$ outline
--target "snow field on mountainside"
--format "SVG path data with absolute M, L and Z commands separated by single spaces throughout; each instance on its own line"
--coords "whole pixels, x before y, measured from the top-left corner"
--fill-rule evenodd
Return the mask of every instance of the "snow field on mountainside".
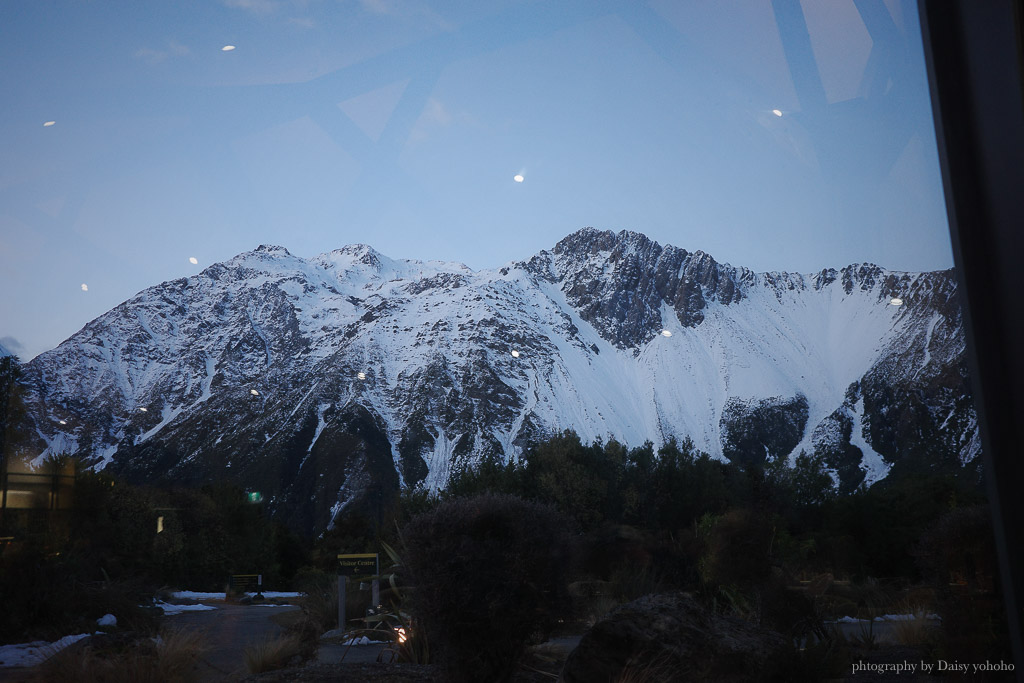
M 306 260 L 277 247 L 262 247 L 190 277 L 148 289 L 92 323 L 41 360 L 52 420 L 38 429 L 50 452 L 77 448 L 81 426 L 57 427 L 57 410 L 83 396 L 96 397 L 95 415 L 108 420 L 105 435 L 134 434 L 137 445 L 177 437 L 200 415 L 223 429 L 187 443 L 185 462 L 251 424 L 254 440 L 237 442 L 228 461 L 242 467 L 245 448 L 271 449 L 310 425 L 299 446 L 307 458 L 329 424 L 345 409 L 360 404 L 381 424 L 401 479 L 400 444 L 417 412 L 434 445 L 421 455 L 429 468 L 426 484 L 436 488 L 446 483 L 454 454 L 476 443 L 468 459 L 480 458 L 488 435 L 513 459 L 526 439 L 571 427 L 586 441 L 613 437 L 632 446 L 689 436 L 697 447 L 721 458 L 723 409 L 734 399 L 752 406 L 762 399 L 807 397 L 808 419 L 802 438 L 791 454 L 814 451 L 813 430 L 845 401 L 847 390 L 883 359 L 912 358 L 915 368 L 891 368 L 899 376 L 932 376 L 956 357 L 957 327 L 931 308 L 889 305 L 885 277 L 925 291 L 933 279 L 861 266 L 830 275 L 760 274 L 719 264 L 698 251 L 667 277 L 714 272 L 713 285 L 735 282 L 739 294 L 722 302 L 706 290 L 697 323 L 686 327 L 665 299 L 633 305 L 632 292 L 606 289 L 637 268 L 626 257 L 641 254 L 641 236 L 616 237 L 624 245 L 614 264 L 612 250 L 542 252 L 529 262 L 475 272 L 461 264 L 390 259 L 363 245 L 353 245 Z M 853 411 L 852 443 L 863 451 L 868 480 L 883 476 L 889 467 L 864 439 L 863 397 Z M 681 252 L 666 249 L 639 268 L 674 267 Z M 109 463 L 119 444 L 93 441 L 99 469 Z M 587 312 L 577 292 L 600 291 L 602 308 Z M 367 474 L 354 470 L 338 495 L 347 496 Z M 621 324 L 635 324 L 624 338 L 613 333 Z M 627 308 L 641 322 L 620 319 Z

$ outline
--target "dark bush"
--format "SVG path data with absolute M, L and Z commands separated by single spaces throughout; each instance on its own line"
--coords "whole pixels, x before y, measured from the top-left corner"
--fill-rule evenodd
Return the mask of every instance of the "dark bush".
M 938 520 L 930 530 L 923 535 L 916 549 L 917 558 L 923 574 L 934 586 L 938 610 L 942 618 L 944 655 L 964 661 L 996 661 L 1010 657 L 1006 617 L 999 594 L 998 565 L 990 510 L 986 504 L 953 509 Z
M 734 509 L 719 517 L 709 517 L 702 521 L 701 528 L 704 544 L 704 551 L 700 560 L 700 573 L 703 581 L 707 586 L 746 589 L 761 585 L 771 574 L 773 541 L 777 532 L 770 520 L 759 514 L 743 509 Z
M 44 545 L 31 542 L 7 548 L 0 559 L 0 639 L 4 643 L 40 639 L 53 640 L 66 635 L 95 629 L 96 619 L 110 612 L 116 616 L 119 626 L 145 632 L 156 631 L 156 620 L 154 611 L 139 607 L 153 595 L 154 587 L 143 581 L 129 580 L 89 581 L 84 579 L 92 574 L 82 556 L 71 553 L 51 553 Z
M 507 495 L 485 494 L 476 497 L 450 500 L 412 519 L 401 532 L 405 546 L 403 558 L 408 583 L 412 586 L 410 598 L 413 614 L 426 631 L 431 647 L 451 681 L 508 681 L 531 638 L 548 632 L 560 610 L 568 606 L 565 579 L 566 528 L 564 518 L 553 508 Z

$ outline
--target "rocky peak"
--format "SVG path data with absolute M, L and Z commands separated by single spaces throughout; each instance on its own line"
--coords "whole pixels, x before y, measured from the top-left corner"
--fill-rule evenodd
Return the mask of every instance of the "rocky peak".
M 814 276 L 814 286 L 815 290 L 819 290 L 835 281 L 838 274 L 836 270 L 832 268 L 826 268 Z
M 656 260 L 662 249 L 661 245 L 641 233 L 624 230 L 617 233 L 609 230 L 598 230 L 591 227 L 586 227 L 571 234 L 559 241 L 552 250 L 553 254 L 560 257 L 562 261 L 576 261 L 587 260 L 606 254 L 609 261 L 614 263 L 631 256 L 643 260 Z
M 701 251 L 691 252 L 669 245 L 664 247 L 640 233 L 624 230 L 617 233 L 587 227 L 571 234 L 559 242 L 551 252 L 542 252 L 521 266 L 535 275 L 560 284 L 570 304 L 608 340 L 619 347 L 637 350 L 657 334 L 668 322 L 661 319 L 664 305 L 674 310 L 678 323 L 688 328 L 698 325 L 704 320 L 704 310 L 710 300 L 730 305 L 743 297 L 738 282 L 744 272 L 719 264 L 709 255 Z
M 280 246 L 274 245 L 261 244 L 255 249 L 253 253 L 262 253 L 274 256 L 280 255 L 281 256 L 291 256 L 290 252 L 285 248 Z
M 202 271 L 200 275 L 210 280 L 242 283 L 258 276 L 269 277 L 276 277 L 288 272 L 293 273 L 301 268 L 305 260 L 292 254 L 285 248 L 279 246 L 262 244 L 254 250 L 241 253 L 226 261 L 213 264 Z M 141 295 L 155 288 L 151 288 L 140 293 Z M 195 278 L 190 278 L 187 282 L 195 282 Z
M 883 271 L 879 266 L 869 263 L 863 264 L 852 264 L 845 267 L 841 270 L 841 274 L 844 291 L 848 294 L 852 292 L 854 287 L 858 287 L 862 290 L 866 291 L 871 289 L 876 283 L 883 273 Z
M 345 246 L 330 253 L 348 257 L 352 262 L 370 266 L 377 270 L 380 270 L 383 258 L 381 254 L 367 244 L 358 243 Z
M 555 255 L 568 254 L 583 257 L 588 257 L 603 251 L 611 251 L 617 243 L 617 235 L 612 230 L 599 230 L 592 227 L 585 227 L 568 235 L 557 243 L 552 250 Z

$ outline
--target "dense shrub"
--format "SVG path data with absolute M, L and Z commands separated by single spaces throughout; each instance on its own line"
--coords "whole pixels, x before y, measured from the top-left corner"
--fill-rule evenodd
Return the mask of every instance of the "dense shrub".
M 1010 656 L 1005 612 L 998 593 L 998 565 L 990 510 L 986 504 L 953 509 L 942 517 L 922 537 L 916 551 L 923 574 L 933 585 L 937 601 L 937 608 L 943 620 L 943 646 L 945 655 L 963 661 L 1008 660 Z
M 77 477 L 74 518 L 68 543 L 93 566 L 94 573 L 99 575 L 101 570 L 111 577 L 146 577 L 159 584 L 185 586 L 197 590 L 222 590 L 230 574 L 263 573 L 265 585 L 281 586 L 292 578 L 299 567 L 308 561 L 304 543 L 283 526 L 268 519 L 260 506 L 247 503 L 243 490 L 227 484 L 211 484 L 198 489 L 151 489 L 138 487 L 91 472 L 82 472 Z
M 6 532 L 16 539 L 0 547 L 0 643 L 37 637 L 59 637 L 95 623 L 96 618 L 113 612 L 121 624 L 136 623 L 148 629 L 150 616 L 138 608 L 163 584 L 202 590 L 222 590 L 233 573 L 263 573 L 266 586 L 283 586 L 307 560 L 303 543 L 283 527 L 268 520 L 259 507 L 246 503 L 243 490 L 227 485 L 210 485 L 198 490 L 159 490 L 137 487 L 95 472 L 79 472 L 74 483 L 73 507 L 67 511 L 28 510 L 5 518 Z
M 701 532 L 704 548 L 700 561 L 700 573 L 703 582 L 708 586 L 747 589 L 760 585 L 771 576 L 772 558 L 772 548 L 776 531 L 770 520 L 757 513 L 742 509 L 736 509 L 718 517 L 707 517 L 701 524 Z
M 44 543 L 33 540 L 7 548 L 0 558 L 0 633 L 0 643 L 42 639 L 53 640 L 69 634 L 94 629 L 98 618 L 108 613 L 114 614 L 122 627 L 145 631 L 155 630 L 155 616 L 152 610 L 138 607 L 152 596 L 152 587 L 143 582 L 130 580 L 93 580 L 92 568 L 82 556 L 74 553 L 51 553 Z
M 888 477 L 869 488 L 862 488 L 852 494 L 839 497 L 821 506 L 817 515 L 811 509 L 805 514 L 813 519 L 820 519 L 822 547 L 833 553 L 826 558 L 836 574 L 846 574 L 857 578 L 870 577 L 904 577 L 916 582 L 921 578 L 920 567 L 911 552 L 923 534 L 950 510 L 985 500 L 976 484 L 967 477 L 936 476 Z
M 411 589 L 410 598 L 414 616 L 425 628 L 432 647 L 451 681 L 506 681 L 510 677 L 532 636 L 546 632 L 566 602 L 565 573 L 565 521 L 553 508 L 507 495 L 486 494 L 475 497 L 450 500 L 414 518 L 401 532 L 404 543 L 403 561 Z

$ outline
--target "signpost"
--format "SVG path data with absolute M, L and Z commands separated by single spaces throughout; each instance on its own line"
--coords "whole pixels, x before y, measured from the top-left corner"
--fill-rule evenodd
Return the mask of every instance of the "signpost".
M 379 601 L 379 572 L 379 558 L 377 553 L 362 553 L 360 554 L 341 554 L 337 555 L 338 563 L 338 624 L 340 629 L 344 630 L 346 621 L 345 607 L 347 582 L 350 577 L 359 580 L 372 579 L 372 600 L 375 607 Z
M 236 591 L 244 592 L 255 592 L 254 600 L 263 600 L 262 587 L 262 574 L 240 574 L 238 575 L 232 575 L 230 581 L 231 588 Z
M 365 553 L 361 554 L 339 554 L 337 557 L 339 565 L 338 574 L 356 579 L 370 578 L 379 574 L 379 565 L 378 554 L 374 553 Z

